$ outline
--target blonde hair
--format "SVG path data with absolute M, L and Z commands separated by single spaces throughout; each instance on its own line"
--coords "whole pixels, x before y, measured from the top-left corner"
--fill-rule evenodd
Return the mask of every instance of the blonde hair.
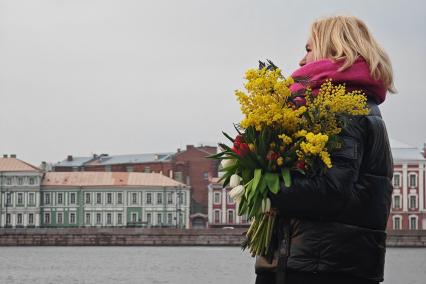
M 318 20 L 313 23 L 311 27 L 311 35 L 313 55 L 315 60 L 328 58 L 336 61 L 345 60 L 339 71 L 343 71 L 351 66 L 359 56 L 363 57 L 369 65 L 372 77 L 377 80 L 381 80 L 390 92 L 395 93 L 396 91 L 393 81 L 393 74 L 391 62 L 387 54 L 384 50 L 376 41 L 371 34 L 364 22 L 357 18 L 352 16 L 335 16 Z

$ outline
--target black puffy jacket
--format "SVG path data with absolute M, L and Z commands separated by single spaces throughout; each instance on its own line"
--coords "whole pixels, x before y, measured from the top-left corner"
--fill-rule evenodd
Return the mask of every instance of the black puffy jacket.
M 301 272 L 335 272 L 383 282 L 386 232 L 385 231 L 390 209 L 391 200 L 393 167 L 391 151 L 385 125 L 376 104 L 369 101 L 370 115 L 353 117 L 340 135 L 344 142 L 343 148 L 332 154 L 333 167 L 323 175 L 310 178 L 303 176 L 294 176 L 291 187 L 282 187 L 278 195 L 271 196 L 273 206 L 278 208 L 281 216 L 291 217 L 290 228 L 290 253 L 287 265 L 288 269 Z

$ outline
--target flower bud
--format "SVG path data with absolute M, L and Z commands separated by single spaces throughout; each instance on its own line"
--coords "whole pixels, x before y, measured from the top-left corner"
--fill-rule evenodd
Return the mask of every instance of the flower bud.
M 236 187 L 241 184 L 242 179 L 241 177 L 235 174 L 231 176 L 229 186 L 232 188 Z
M 225 168 L 235 165 L 236 161 L 235 159 L 231 159 L 227 158 L 228 159 L 223 159 L 221 162 L 222 169 Z
M 244 195 L 245 189 L 243 185 L 238 185 L 229 191 L 229 195 L 234 201 L 238 202 L 240 201 L 242 196 Z

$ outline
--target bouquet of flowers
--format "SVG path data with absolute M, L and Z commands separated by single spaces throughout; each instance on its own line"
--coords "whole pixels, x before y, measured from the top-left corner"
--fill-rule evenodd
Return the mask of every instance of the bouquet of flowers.
M 259 68 L 246 70 L 245 91 L 239 90 L 235 92 L 245 119 L 235 126 L 237 134 L 235 138 L 223 133 L 232 143 L 232 147 L 220 142 L 221 152 L 209 157 L 221 161 L 222 180 L 225 187 L 229 185 L 232 189 L 229 193 L 238 205 L 238 215 L 247 215 L 251 222 L 243 247 L 249 249 L 252 255 L 265 255 L 269 246 L 277 212 L 270 205 L 268 194 L 277 194 L 282 186 L 291 186 L 291 173 L 297 171 L 306 175 L 323 172 L 332 167 L 330 153 L 342 146 L 338 136 L 350 116 L 368 114 L 365 95 L 360 91 L 347 92 L 344 85 L 334 85 L 330 79 L 324 82 L 317 93 L 313 93 L 309 87 L 309 78 L 300 78 L 284 77 L 279 69 L 269 60 L 267 64 L 260 62 Z M 293 94 L 289 88 L 296 82 L 304 84 L 306 89 Z

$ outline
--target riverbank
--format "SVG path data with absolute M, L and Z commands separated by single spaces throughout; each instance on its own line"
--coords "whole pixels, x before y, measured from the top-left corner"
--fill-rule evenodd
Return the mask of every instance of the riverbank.
M 165 228 L 54 228 L 20 229 L 9 229 L 0 229 L 0 246 L 239 246 L 243 238 L 244 228 L 226 229 L 219 228 L 205 229 L 188 229 L 188 230 Z M 390 247 L 426 247 L 426 230 L 420 231 L 411 231 L 392 233 L 388 235 L 387 244 Z

